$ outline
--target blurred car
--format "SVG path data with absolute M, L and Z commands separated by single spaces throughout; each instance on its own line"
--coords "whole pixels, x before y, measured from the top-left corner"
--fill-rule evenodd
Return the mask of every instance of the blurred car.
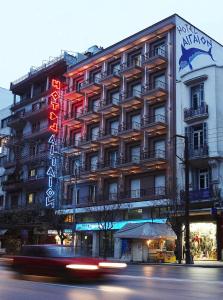
M 24 245 L 21 250 L 21 254 L 13 257 L 12 264 L 12 269 L 17 272 L 21 274 L 37 275 L 46 276 L 61 277 L 69 279 L 80 279 L 89 278 L 95 279 L 103 276 L 107 274 L 112 274 L 116 273 L 121 270 L 126 268 L 127 265 L 124 263 L 115 262 L 96 258 L 88 257 L 74 256 L 74 247 L 59 245 Z

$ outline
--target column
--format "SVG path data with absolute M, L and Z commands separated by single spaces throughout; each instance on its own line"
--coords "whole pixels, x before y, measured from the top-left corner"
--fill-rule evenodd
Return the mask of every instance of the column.
M 92 256 L 95 257 L 99 256 L 99 235 L 97 231 L 94 231 L 93 234 L 92 249 Z
M 119 238 L 114 238 L 114 258 L 116 259 L 120 259 L 121 257 L 121 256 L 122 240 Z

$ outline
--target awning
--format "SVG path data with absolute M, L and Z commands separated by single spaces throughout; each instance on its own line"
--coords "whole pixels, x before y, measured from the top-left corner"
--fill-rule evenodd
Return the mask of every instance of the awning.
M 171 226 L 167 224 L 149 223 L 139 223 L 135 224 L 131 223 L 130 224 L 126 224 L 123 228 L 119 230 L 115 233 L 114 237 L 118 238 L 137 239 L 173 239 L 175 240 L 177 238 L 175 233 L 171 227 Z
M 7 229 L 0 229 L 0 236 L 3 236 L 7 231 Z
M 5 169 L 4 175 L 10 175 L 14 174 L 15 170 L 15 167 L 13 167 Z

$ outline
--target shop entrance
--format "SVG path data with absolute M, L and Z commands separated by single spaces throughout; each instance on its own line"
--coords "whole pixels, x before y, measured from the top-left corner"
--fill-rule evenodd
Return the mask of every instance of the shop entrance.
M 193 257 L 194 260 L 217 260 L 217 228 L 216 223 L 212 222 L 208 222 L 202 223 L 204 222 L 196 223 L 198 222 L 194 223 L 190 223 L 190 233 L 191 249 L 191 253 Z

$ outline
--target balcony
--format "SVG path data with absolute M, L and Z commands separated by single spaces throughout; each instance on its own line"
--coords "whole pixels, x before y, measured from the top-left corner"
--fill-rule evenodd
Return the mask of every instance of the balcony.
M 142 56 L 142 65 L 147 67 L 149 69 L 153 69 L 158 67 L 162 67 L 167 61 L 167 53 L 166 49 L 159 48 L 157 49 L 151 50 L 150 52 L 144 53 L 146 54 Z
M 30 177 L 23 179 L 23 186 L 24 186 L 26 190 L 35 189 L 43 188 L 43 186 L 47 186 L 48 178 L 46 174 L 41 174 L 43 175 L 38 175 Z
M 118 142 L 119 139 L 118 134 L 118 129 L 114 128 L 111 128 L 110 132 L 102 131 L 100 132 L 99 136 L 98 141 L 104 145 L 110 144 L 111 145 Z
M 213 194 L 211 188 L 205 188 L 207 189 L 203 189 L 191 191 L 189 192 L 189 196 L 190 202 L 201 202 L 205 201 L 212 200 L 213 195 L 211 194 Z
M 158 114 L 153 116 L 143 118 L 142 127 L 143 130 L 146 131 L 149 135 L 150 136 L 161 135 L 165 133 L 167 128 L 167 125 L 166 116 Z
M 86 121 L 86 122 L 94 120 L 99 120 L 99 115 L 100 117 L 99 111 L 98 113 L 99 107 L 97 106 L 95 106 L 91 108 L 89 107 L 82 108 L 80 112 L 77 113 L 76 118 L 77 120 L 82 121 Z
M 95 180 L 97 176 L 97 172 L 99 168 L 99 163 L 92 164 L 90 163 L 86 163 L 81 167 L 80 168 L 80 178 L 89 179 Z
M 49 107 L 46 103 L 45 105 L 40 106 L 36 108 L 31 109 L 33 110 L 27 111 L 24 115 L 24 119 L 28 120 L 31 119 L 32 119 L 32 121 L 39 118 L 39 117 L 43 118 L 48 116 L 48 111 Z
M 80 148 L 81 138 L 73 139 L 75 138 L 70 138 L 69 140 L 65 140 L 63 147 L 63 150 L 67 153 L 72 153 L 80 151 Z
M 135 61 L 126 62 L 120 65 L 120 74 L 125 76 L 127 79 L 133 76 L 140 75 L 143 69 L 141 65 L 141 61 L 137 60 L 133 60 Z
M 188 123 L 196 122 L 201 120 L 207 118 L 209 114 L 208 111 L 208 105 L 205 103 L 204 102 L 201 106 L 196 109 L 192 108 L 185 108 L 184 111 L 184 121 Z
M 48 148 L 46 147 L 44 151 L 42 151 L 39 153 L 33 154 L 35 155 L 28 154 L 22 157 L 20 161 L 21 164 L 29 162 L 34 162 L 46 160 L 45 161 L 50 157 L 48 152 Z
M 106 160 L 103 162 L 99 163 L 98 167 L 97 172 L 100 173 L 100 176 L 118 176 L 118 171 L 119 173 L 118 166 L 118 160 Z
M 84 95 L 83 94 L 83 93 L 80 92 L 80 88 L 78 86 L 78 88 L 75 86 L 69 86 L 71 87 L 67 87 L 65 97 L 65 99 L 70 100 L 75 100 L 73 99 L 78 98 Z
M 153 200 L 165 198 L 165 199 L 168 198 L 167 192 L 167 188 L 165 186 L 162 186 L 158 187 L 153 187 L 146 189 L 140 189 L 130 190 L 120 194 L 120 199 L 126 201 L 140 201 Z
M 122 123 L 119 127 L 118 136 L 122 137 L 124 139 L 131 139 L 136 140 L 140 138 L 142 134 L 141 128 L 141 124 L 137 122 L 131 122 L 129 123 Z
M 111 72 L 113 73 L 108 73 L 108 71 L 103 72 L 101 73 L 101 77 L 99 79 L 99 83 L 100 83 L 106 86 L 106 87 L 112 85 L 117 85 L 120 81 L 120 71 L 119 69 L 115 69 Z
M 133 89 L 132 95 L 127 95 L 126 93 L 122 93 L 120 96 L 121 98 L 120 105 L 125 108 L 138 108 L 143 102 L 142 95 L 141 91 L 135 90 Z
M 14 179 L 16 180 L 11 180 L 3 181 L 2 184 L 2 190 L 8 192 L 14 191 L 21 190 L 23 186 L 23 180 L 18 180 Z
M 207 144 L 206 144 L 202 146 L 197 148 L 198 149 L 193 148 L 193 147 L 189 149 L 189 158 L 192 160 L 198 160 L 206 158 L 209 156 L 209 148 Z
M 81 140 L 79 142 L 79 146 L 81 149 L 85 149 L 88 150 L 96 148 L 99 146 L 99 134 L 97 135 L 85 136 L 81 138 Z
M 140 154 L 138 155 L 133 155 L 126 157 L 120 158 L 117 162 L 117 167 L 120 171 L 124 172 L 135 173 L 141 172 L 141 159 Z
M 165 166 L 167 162 L 166 155 L 166 151 L 161 149 L 154 149 L 156 150 L 148 151 L 143 151 L 141 154 L 141 162 L 143 166 L 150 168 L 154 168 L 154 167 L 159 169 Z
M 117 115 L 118 111 L 119 113 L 120 107 L 120 99 L 113 99 L 113 102 L 112 103 L 108 103 L 104 100 L 100 102 L 100 107 L 99 105 L 98 112 L 104 113 L 102 114 L 106 115 L 110 115 L 109 114 L 113 115 Z
M 21 112 L 10 116 L 7 121 L 7 125 L 8 127 L 17 128 L 23 128 L 25 125 L 25 112 Z
M 48 136 L 50 132 L 48 127 L 44 127 L 42 128 L 37 128 L 34 130 L 33 131 L 24 133 L 23 138 L 27 140 L 28 139 L 36 139 L 36 138 L 41 136 L 42 137 Z
M 80 92 L 83 93 L 94 93 L 99 92 L 101 88 L 100 79 L 101 78 L 98 77 L 94 78 L 94 80 L 90 80 L 90 79 L 83 81 L 80 85 Z
M 78 117 L 77 119 L 77 113 L 76 115 L 73 111 L 72 113 L 66 114 L 64 117 L 63 122 L 64 126 L 65 124 L 68 125 L 68 123 L 71 127 L 71 125 L 74 126 L 75 124 L 75 128 L 81 127 L 81 121 Z
M 153 83 L 145 86 L 142 89 L 142 96 L 143 98 L 151 103 L 160 102 L 158 101 L 163 101 L 165 96 L 167 96 L 168 92 L 167 84 L 165 82 L 159 81 L 157 81 Z

